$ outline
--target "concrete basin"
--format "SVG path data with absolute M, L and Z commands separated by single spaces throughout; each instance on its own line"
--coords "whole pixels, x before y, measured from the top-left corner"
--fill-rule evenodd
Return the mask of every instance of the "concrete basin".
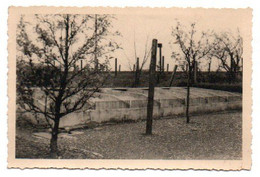
M 89 101 L 92 107 L 86 107 L 80 111 L 72 113 L 61 119 L 60 127 L 72 127 L 86 124 L 90 122 L 95 122 L 99 123 L 111 121 L 137 120 L 146 119 L 147 109 L 146 110 L 147 104 L 148 88 L 102 88 L 99 92 L 94 95 L 95 97 L 90 99 Z M 190 95 L 190 113 L 204 113 L 228 110 L 237 109 L 242 109 L 242 94 L 216 90 L 197 88 L 191 88 Z M 184 115 L 185 111 L 187 89 L 183 87 L 162 87 L 160 88 L 155 88 L 154 103 L 154 110 L 153 112 L 154 118 L 160 118 L 179 115 Z M 30 118 L 33 122 L 33 115 L 29 115 Z M 43 118 L 41 122 L 44 123 Z

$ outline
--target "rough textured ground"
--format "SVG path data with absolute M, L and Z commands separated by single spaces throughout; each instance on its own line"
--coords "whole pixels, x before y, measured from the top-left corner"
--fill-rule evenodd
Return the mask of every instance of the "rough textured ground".
M 59 140 L 60 158 L 85 158 L 124 159 L 214 159 L 241 159 L 242 155 L 242 123 L 241 112 L 231 112 L 227 113 L 211 114 L 191 117 L 191 124 L 185 124 L 185 117 L 168 119 L 154 120 L 153 125 L 153 136 L 142 135 L 145 131 L 145 122 L 127 123 L 101 126 L 93 129 L 88 129 L 72 131 L 72 134 L 61 134 Z M 48 138 L 42 138 L 33 135 L 34 129 L 17 128 L 16 145 L 16 158 L 48 158 Z

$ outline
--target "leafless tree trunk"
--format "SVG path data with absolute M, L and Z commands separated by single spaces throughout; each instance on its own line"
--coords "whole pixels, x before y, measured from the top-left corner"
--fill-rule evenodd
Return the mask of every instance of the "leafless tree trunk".
M 187 85 L 187 90 L 186 105 L 186 123 L 189 123 L 190 122 L 189 113 L 189 108 L 190 104 L 189 106 L 190 98 L 190 81 L 191 75 L 192 71 L 191 73 L 191 67 L 189 62 L 188 66 L 188 70 Z
M 107 62 L 101 63 L 97 72 L 95 56 L 93 60 L 86 60 L 95 54 L 108 57 L 110 52 L 118 48 L 117 44 L 112 44 L 112 41 L 108 44 L 102 40 L 108 35 L 112 17 L 109 15 L 102 15 L 93 23 L 97 25 L 96 30 L 92 31 L 87 24 L 90 20 L 94 19 L 93 15 L 77 15 L 63 14 L 61 15 L 35 15 L 35 19 L 29 23 L 25 23 L 22 16 L 17 29 L 17 45 L 19 50 L 18 54 L 17 81 L 18 104 L 23 110 L 33 113 L 43 115 L 51 129 L 50 154 L 52 158 L 58 158 L 58 139 L 60 119 L 71 113 L 88 107 L 87 105 L 88 101 L 103 84 L 107 77 L 104 71 L 108 71 Z M 35 86 L 39 89 L 36 94 L 44 93 L 45 104 L 43 109 L 36 101 L 42 98 L 34 98 Z M 27 29 L 32 27 L 34 35 L 27 35 Z M 77 43 L 78 48 L 73 51 L 71 50 L 72 46 Z M 79 37 L 85 40 L 80 43 L 78 40 Z M 88 62 L 83 66 L 82 59 Z M 98 46 L 99 40 L 103 44 Z M 78 67 L 80 62 L 81 68 Z
M 129 58 L 125 53 L 125 55 L 128 61 L 129 67 L 130 70 L 134 72 L 134 80 L 133 87 L 138 87 L 140 83 L 140 77 L 141 77 L 144 66 L 147 62 L 149 58 L 151 50 L 151 47 L 148 46 L 148 42 L 149 38 L 148 35 L 146 41 L 145 46 L 145 50 L 143 56 L 142 58 L 141 56 L 141 60 L 140 62 L 140 57 L 137 57 L 136 43 L 134 39 L 134 45 L 135 61 L 136 61 L 134 65 L 133 63 L 133 69 L 131 62 Z
M 195 36 L 196 34 L 195 23 L 192 23 L 188 32 L 186 31 L 185 30 L 179 22 L 175 28 L 174 28 L 172 32 L 172 36 L 174 37 L 174 43 L 178 46 L 180 50 L 178 51 L 173 51 L 172 53 L 172 57 L 176 59 L 176 61 L 185 61 L 188 66 L 187 69 L 188 71 L 184 73 L 187 73 L 187 87 L 186 108 L 186 115 L 187 121 L 185 122 L 189 123 L 190 122 L 189 113 L 190 91 L 191 82 L 195 82 L 193 78 L 192 80 L 192 75 L 194 79 L 196 77 L 196 62 L 197 62 L 201 59 L 208 56 L 212 48 L 210 43 L 209 42 L 209 36 L 206 32 L 201 32 L 200 36 Z
M 242 66 L 243 54 L 243 40 L 239 33 L 239 31 L 236 37 L 232 34 L 228 32 L 224 32 L 220 34 L 215 34 L 214 48 L 211 52 L 211 56 L 217 59 L 222 63 L 219 65 L 219 69 L 223 69 L 227 72 L 228 78 L 228 79 L 230 83 L 236 80 L 236 76 L 237 72 L 241 70 Z

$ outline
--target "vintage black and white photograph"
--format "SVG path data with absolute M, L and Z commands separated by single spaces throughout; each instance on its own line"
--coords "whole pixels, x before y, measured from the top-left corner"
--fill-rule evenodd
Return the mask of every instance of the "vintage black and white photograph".
M 21 162 L 25 160 L 96 160 L 95 164 L 100 160 L 165 160 L 170 161 L 187 160 L 203 161 L 206 165 L 208 161 L 228 161 L 232 169 L 232 161 L 236 164 L 233 168 L 250 168 L 250 118 L 251 97 L 245 95 L 250 94 L 251 52 L 251 9 L 246 9 L 156 8 L 105 8 L 101 10 L 93 8 L 64 10 L 58 8 L 47 11 L 40 7 L 34 8 L 12 7 L 9 12 L 9 25 L 13 27 L 9 32 L 12 36 L 9 42 L 9 54 L 9 65 L 12 85 L 9 94 L 14 112 L 9 113 L 9 128 L 13 141 L 9 147 L 13 149 L 14 154 L 10 157 Z M 176 168 L 172 166 L 166 168 Z

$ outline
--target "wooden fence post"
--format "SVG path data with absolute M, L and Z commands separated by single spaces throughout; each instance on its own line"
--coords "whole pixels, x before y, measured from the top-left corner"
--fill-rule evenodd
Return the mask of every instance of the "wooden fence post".
M 137 87 L 139 83 L 139 77 L 138 79 L 139 75 L 139 57 L 137 57 L 136 62 L 136 66 L 135 77 L 134 86 Z
M 164 73 L 164 56 L 162 56 L 162 73 Z
M 158 85 L 160 81 L 160 77 L 162 70 L 162 59 L 161 55 L 162 51 L 161 53 L 162 47 L 162 43 L 158 43 L 159 53 L 159 71 L 157 75 L 157 81 Z
M 139 68 L 139 57 L 137 57 L 136 64 L 136 69 L 138 72 Z
M 119 65 L 119 69 L 118 72 L 122 71 L 121 70 L 121 65 Z
M 185 67 L 186 67 L 185 70 L 187 74 L 189 69 L 189 64 L 186 64 Z
M 159 53 L 159 70 L 161 73 L 162 69 L 162 57 L 161 53 L 162 47 L 162 43 L 158 43 Z
M 208 73 L 210 73 L 211 69 L 211 62 L 209 62 L 208 67 Z
M 167 74 L 169 71 L 169 64 L 167 64 Z
M 172 85 L 172 83 L 174 79 L 177 69 L 178 65 L 175 65 L 174 68 L 171 78 L 169 86 L 170 88 Z
M 154 90 L 156 79 L 156 63 L 157 45 L 157 39 L 153 39 L 152 44 L 151 58 L 149 74 L 149 89 L 148 96 L 147 113 L 146 131 L 147 136 L 152 134 L 152 124 L 153 112 L 154 94 Z
M 79 60 L 81 61 L 81 70 L 83 67 L 83 60 Z
M 117 58 L 115 58 L 115 78 L 117 75 Z

